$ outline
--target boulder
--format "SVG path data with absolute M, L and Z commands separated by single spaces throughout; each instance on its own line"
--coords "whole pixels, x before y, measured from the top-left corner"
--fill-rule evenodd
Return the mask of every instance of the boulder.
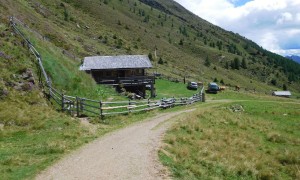
M 33 90 L 35 86 L 34 85 L 32 82 L 20 82 L 16 84 L 15 85 L 13 88 L 18 91 L 31 91 Z
M 4 58 L 5 59 L 11 59 L 11 57 L 7 55 L 3 52 L 0 51 L 0 57 Z
M 30 69 L 26 69 L 25 72 L 22 73 L 22 77 L 24 80 L 28 80 L 30 78 L 34 77 L 33 74 L 32 70 Z
M 0 88 L 0 98 L 4 98 L 8 96 L 9 92 L 6 88 Z
M 23 91 L 32 91 L 34 88 L 34 84 L 30 82 L 25 82 L 25 84 L 24 82 L 22 86 L 21 86 Z
M 243 112 L 244 110 L 243 106 L 238 104 L 234 104 L 236 105 L 231 105 L 229 108 L 230 111 L 235 112 Z

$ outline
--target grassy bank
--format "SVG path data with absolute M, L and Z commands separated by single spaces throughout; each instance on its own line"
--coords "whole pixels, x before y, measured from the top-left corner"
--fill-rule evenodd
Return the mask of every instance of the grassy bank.
M 213 178 L 230 179 L 298 179 L 300 176 L 299 167 L 300 163 L 299 159 L 300 155 L 299 150 L 300 146 L 299 115 L 300 106 L 299 102 L 283 102 L 279 100 L 270 102 L 270 101 L 249 100 L 233 103 L 229 103 L 210 108 L 201 108 L 187 117 L 182 117 L 178 119 L 178 123 L 170 129 L 164 139 L 165 145 L 159 154 L 162 162 L 169 167 L 174 178 L 183 179 L 209 179 Z M 238 112 L 233 112 L 232 109 L 243 107 L 244 111 Z
M 135 122 L 144 120 L 157 114 L 163 111 L 157 110 L 146 113 L 138 113 L 121 116 L 106 117 L 104 122 L 98 123 L 99 119 L 88 119 L 95 124 L 81 123 L 79 119 L 73 118 L 66 114 L 58 112 L 44 99 L 42 94 L 38 91 L 28 92 L 21 94 L 17 91 L 10 91 L 10 93 L 6 98 L 1 100 L 0 107 L 0 117 L 2 125 L 0 131 L 0 172 L 3 179 L 21 179 L 32 178 L 38 173 L 72 151 L 89 142 L 109 132 L 126 126 Z M 181 91 L 174 91 L 174 96 L 182 96 L 182 93 L 190 93 L 183 84 L 173 83 L 162 80 L 158 82 L 157 88 L 163 92 L 167 93 L 160 84 L 167 84 L 169 88 L 176 88 L 181 87 Z M 162 112 L 176 111 L 183 108 L 190 108 L 190 105 L 185 107 L 176 107 Z M 164 98 L 171 94 L 164 94 Z M 196 104 L 191 107 L 197 106 Z
M 47 104 L 40 104 L 29 108 L 31 109 L 25 108 L 23 111 L 18 108 L 13 108 L 11 102 L 9 107 L 17 114 L 23 113 L 24 117 L 23 118 L 17 117 L 23 125 L 12 124 L 0 127 L 0 167 L 1 179 L 33 179 L 37 173 L 49 166 L 67 154 L 89 142 L 107 133 L 138 121 L 144 120 L 148 117 L 156 115 L 159 111 L 153 111 L 150 113 L 132 114 L 124 116 L 116 116 L 105 119 L 106 122 L 98 123 L 98 119 L 90 119 L 91 122 L 95 122 L 95 124 L 81 123 L 80 120 L 58 112 L 48 107 Z M 9 105 L 5 102 L 1 104 L 0 111 L 5 114 L 9 114 L 8 110 L 1 105 Z M 11 118 L 14 118 L 13 112 L 10 112 Z M 21 105 L 26 108 L 26 103 Z M 2 118 L 2 113 L 0 117 Z

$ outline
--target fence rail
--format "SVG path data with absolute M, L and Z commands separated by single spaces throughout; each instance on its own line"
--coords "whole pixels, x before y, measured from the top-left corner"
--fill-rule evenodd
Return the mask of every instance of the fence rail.
M 62 111 L 66 111 L 72 114 L 76 114 L 79 118 L 80 115 L 89 115 L 93 114 L 102 118 L 105 116 L 121 114 L 125 114 L 137 112 L 147 111 L 159 108 L 165 109 L 181 105 L 186 105 L 201 101 L 203 102 L 205 101 L 204 92 L 204 87 L 196 94 L 191 97 L 187 98 L 165 98 L 158 100 L 150 100 L 152 99 L 134 101 L 130 100 L 126 101 L 112 102 L 107 102 L 99 100 L 94 100 L 85 98 L 66 95 L 54 88 L 52 86 L 51 80 L 48 76 L 43 66 L 42 57 L 30 41 L 26 37 L 17 26 L 18 26 L 17 22 L 23 26 L 27 26 L 25 24 L 13 17 L 10 17 L 10 24 L 16 34 L 20 35 L 20 36 L 29 49 L 30 52 L 34 55 L 41 73 L 39 79 L 41 85 L 45 88 L 45 92 L 50 102 L 55 102 Z M 44 78 L 45 82 L 42 82 Z

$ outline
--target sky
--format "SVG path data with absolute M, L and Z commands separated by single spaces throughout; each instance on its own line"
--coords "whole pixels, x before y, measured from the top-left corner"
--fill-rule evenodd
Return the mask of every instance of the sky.
M 202 18 L 210 22 L 227 30 L 232 31 L 252 40 L 264 48 L 268 50 L 284 56 L 289 55 L 296 55 L 300 56 L 300 0 L 175 0 L 187 9 Z

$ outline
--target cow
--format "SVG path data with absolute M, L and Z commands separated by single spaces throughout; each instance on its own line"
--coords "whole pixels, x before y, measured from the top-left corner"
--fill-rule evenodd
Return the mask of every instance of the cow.
M 220 86 L 219 89 L 219 91 L 223 91 L 226 90 L 226 86 Z

